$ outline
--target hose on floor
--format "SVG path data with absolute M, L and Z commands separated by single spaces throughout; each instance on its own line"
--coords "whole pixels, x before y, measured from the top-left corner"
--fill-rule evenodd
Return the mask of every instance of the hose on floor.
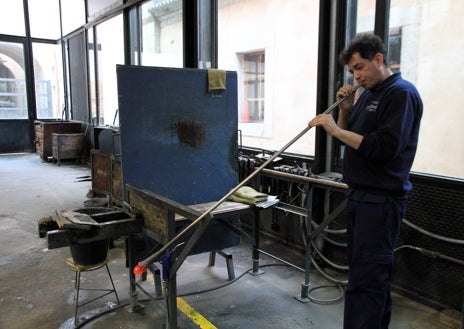
M 344 290 L 341 284 L 336 283 L 332 285 L 325 285 L 314 287 L 309 289 L 307 297 L 311 302 L 315 303 L 328 305 L 329 304 L 335 303 L 339 301 L 343 298 L 344 294 Z M 248 274 L 254 269 L 250 268 L 244 272 L 234 279 L 222 285 L 212 288 L 204 290 L 187 293 L 179 294 L 179 297 L 182 297 L 195 295 L 209 292 L 223 288 L 232 284 L 240 279 L 247 274 Z M 337 297 L 330 299 L 320 299 L 310 296 L 311 292 L 318 290 L 324 288 L 337 288 L 340 293 Z M 258 266 L 260 268 L 278 266 L 284 266 L 293 267 L 286 264 L 266 264 Z

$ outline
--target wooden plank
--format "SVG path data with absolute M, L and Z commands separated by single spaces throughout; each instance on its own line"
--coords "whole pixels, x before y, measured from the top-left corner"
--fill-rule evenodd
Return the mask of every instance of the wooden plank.
M 164 197 L 153 193 L 127 184 L 128 202 L 138 218 L 140 215 L 144 221 L 144 227 L 160 238 L 160 243 L 167 243 L 175 234 L 175 214 L 178 214 L 184 218 L 193 220 L 199 217 L 201 213 L 191 208 Z
M 141 216 L 143 219 L 143 223 L 145 227 L 154 233 L 164 242 L 168 241 L 171 235 L 170 222 L 174 220 L 169 216 L 167 209 L 164 209 L 155 204 L 149 202 L 142 196 L 136 193 L 129 192 L 128 200 L 133 212 L 135 212 L 137 217 Z
M 168 209 L 174 213 L 179 214 L 189 219 L 193 220 L 200 216 L 201 213 L 189 207 L 172 200 L 160 195 L 150 192 L 151 191 L 141 189 L 131 185 L 127 184 L 126 186 L 128 191 L 128 194 L 137 195 L 144 199 L 147 202 L 151 204 L 155 204 L 162 208 Z M 128 204 L 131 204 L 130 200 Z
M 110 163 L 112 155 L 103 153 L 97 150 L 91 150 L 90 154 L 91 156 L 91 166 L 92 188 L 93 192 L 100 194 L 108 195 L 110 192 L 110 168 L 111 164 Z
M 123 204 L 123 195 L 122 176 L 121 163 L 117 161 L 114 159 L 112 159 L 112 196 L 113 202 L 114 202 L 121 205 Z

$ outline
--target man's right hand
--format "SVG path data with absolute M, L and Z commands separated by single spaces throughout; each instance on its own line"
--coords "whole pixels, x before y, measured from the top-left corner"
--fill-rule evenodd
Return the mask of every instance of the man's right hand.
M 353 86 L 348 84 L 343 86 L 337 91 L 336 96 L 337 100 L 338 100 L 342 98 L 348 96 L 345 101 L 342 102 L 339 106 L 340 110 L 345 111 L 349 111 L 349 110 L 353 105 L 355 97 L 355 93 L 352 93 L 353 89 Z

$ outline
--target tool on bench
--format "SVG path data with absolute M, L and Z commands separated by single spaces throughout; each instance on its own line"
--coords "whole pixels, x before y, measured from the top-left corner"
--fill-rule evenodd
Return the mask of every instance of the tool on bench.
M 254 171 L 234 188 L 232 189 L 218 201 L 192 222 L 160 249 L 156 252 L 140 262 L 134 267 L 133 272 L 135 275 L 139 275 L 147 271 L 147 266 L 156 260 L 162 254 L 167 250 L 191 229 L 218 207 L 240 188 L 250 181 L 255 176 L 277 158 L 282 153 L 304 135 L 308 131 L 313 127 L 308 125 L 298 134 L 284 146 L 279 150 L 277 151 L 263 163 Z M 362 85 L 359 84 L 354 86 L 350 94 L 338 100 L 323 112 L 323 114 L 329 114 L 338 106 L 353 94 Z M 212 217 L 208 217 L 209 220 Z

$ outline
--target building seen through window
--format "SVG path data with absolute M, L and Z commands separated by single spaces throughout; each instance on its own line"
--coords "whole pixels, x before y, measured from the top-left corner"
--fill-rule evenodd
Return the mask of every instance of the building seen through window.
M 317 47 L 319 35 L 319 1 L 297 0 L 287 1 L 271 0 L 267 1 L 257 0 L 218 0 L 218 68 L 237 72 L 238 82 L 238 116 L 243 145 L 268 150 L 279 149 L 304 128 L 309 118 L 316 114 L 317 73 L 318 57 Z M 287 152 L 314 156 L 315 150 L 314 136 L 315 132 L 311 131 L 290 147 Z
M 23 45 L 19 43 L 5 42 L 0 42 L 0 119 L 27 119 L 28 115 L 27 106 L 27 100 L 23 49 Z
M 394 29 L 390 31 L 388 43 L 388 64 L 390 68 L 391 68 L 393 72 L 399 72 L 401 71 L 400 67 L 401 61 L 401 29 Z

